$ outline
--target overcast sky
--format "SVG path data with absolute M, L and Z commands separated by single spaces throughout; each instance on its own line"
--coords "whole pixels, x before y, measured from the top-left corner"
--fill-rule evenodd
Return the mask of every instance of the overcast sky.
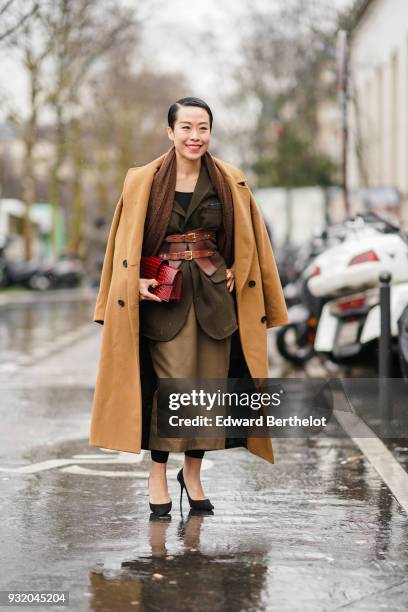
M 143 54 L 147 63 L 167 71 L 180 71 L 188 77 L 191 83 L 191 90 L 180 95 L 195 95 L 203 97 L 215 108 L 217 107 L 218 87 L 228 87 L 228 76 L 239 51 L 237 44 L 239 32 L 234 24 L 238 23 L 238 29 L 245 26 L 245 15 L 247 0 L 208 0 L 200 2 L 191 2 L 191 0 L 173 0 L 169 2 L 152 2 L 152 17 L 145 20 Z M 14 62 L 3 56 L 0 66 L 0 96 L 4 97 L 20 108 L 24 103 L 26 92 L 24 74 Z M 214 62 L 214 58 L 200 39 L 200 33 L 209 29 L 213 34 L 217 47 L 221 48 L 225 61 L 220 65 Z M 332 0 L 332 4 L 341 9 L 350 6 L 354 0 Z M 262 5 L 271 5 L 273 0 L 257 0 Z M 135 0 L 120 0 L 125 4 L 134 5 Z M 144 12 L 148 11 L 149 3 L 145 2 L 143 6 Z M 0 117 L 4 116 L 0 107 Z

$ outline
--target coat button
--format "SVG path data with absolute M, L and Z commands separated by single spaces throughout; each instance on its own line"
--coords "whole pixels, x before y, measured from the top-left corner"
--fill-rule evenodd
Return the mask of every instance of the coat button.
M 256 285 L 256 281 L 252 280 L 249 280 L 248 283 L 249 287 L 254 287 Z
M 265 315 L 264 314 L 261 318 L 261 322 L 264 323 L 267 321 L 267 316 Z
M 118 299 L 118 304 L 123 307 L 125 304 L 125 303 L 122 299 Z
M 128 266 L 126 258 L 124 261 L 123 259 L 123 263 L 122 261 L 124 267 L 127 268 L 127 264 Z

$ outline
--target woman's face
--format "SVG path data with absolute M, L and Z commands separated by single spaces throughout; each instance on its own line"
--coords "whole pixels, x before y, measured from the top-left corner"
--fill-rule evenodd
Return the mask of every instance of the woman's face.
M 177 152 L 186 159 L 193 160 L 197 159 L 203 155 L 208 148 L 210 140 L 210 119 L 206 110 L 200 107 L 188 106 L 181 106 L 178 110 L 176 119 L 173 130 L 170 126 L 167 127 L 169 139 L 173 141 Z

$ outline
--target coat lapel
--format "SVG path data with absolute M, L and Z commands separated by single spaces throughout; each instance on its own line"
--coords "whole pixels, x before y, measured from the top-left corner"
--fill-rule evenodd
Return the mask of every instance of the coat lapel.
M 245 183 L 244 177 L 233 177 L 226 166 L 223 161 L 213 157 L 214 161 L 226 177 L 230 187 L 233 201 L 234 213 L 234 241 L 235 257 L 234 261 L 235 265 L 235 284 L 237 293 L 239 293 L 247 280 L 252 262 L 255 245 L 255 238 L 253 230 L 250 208 L 250 201 L 251 193 L 248 187 Z
M 248 187 L 239 184 L 231 180 L 230 185 L 234 206 L 234 226 L 235 262 L 235 277 L 236 291 L 240 292 L 248 277 L 253 259 L 253 254 L 255 247 L 255 238 L 253 230 L 250 209 L 250 192 Z

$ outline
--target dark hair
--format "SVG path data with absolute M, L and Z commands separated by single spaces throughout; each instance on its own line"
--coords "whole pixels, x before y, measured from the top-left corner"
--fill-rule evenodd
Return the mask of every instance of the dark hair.
M 206 102 L 199 98 L 193 97 L 186 97 L 176 101 L 175 103 L 170 106 L 168 113 L 168 125 L 174 130 L 174 124 L 176 120 L 177 116 L 178 109 L 182 106 L 194 106 L 199 107 L 204 109 L 208 112 L 210 120 L 210 129 L 211 131 L 213 121 L 213 117 L 212 112 L 210 108 Z

